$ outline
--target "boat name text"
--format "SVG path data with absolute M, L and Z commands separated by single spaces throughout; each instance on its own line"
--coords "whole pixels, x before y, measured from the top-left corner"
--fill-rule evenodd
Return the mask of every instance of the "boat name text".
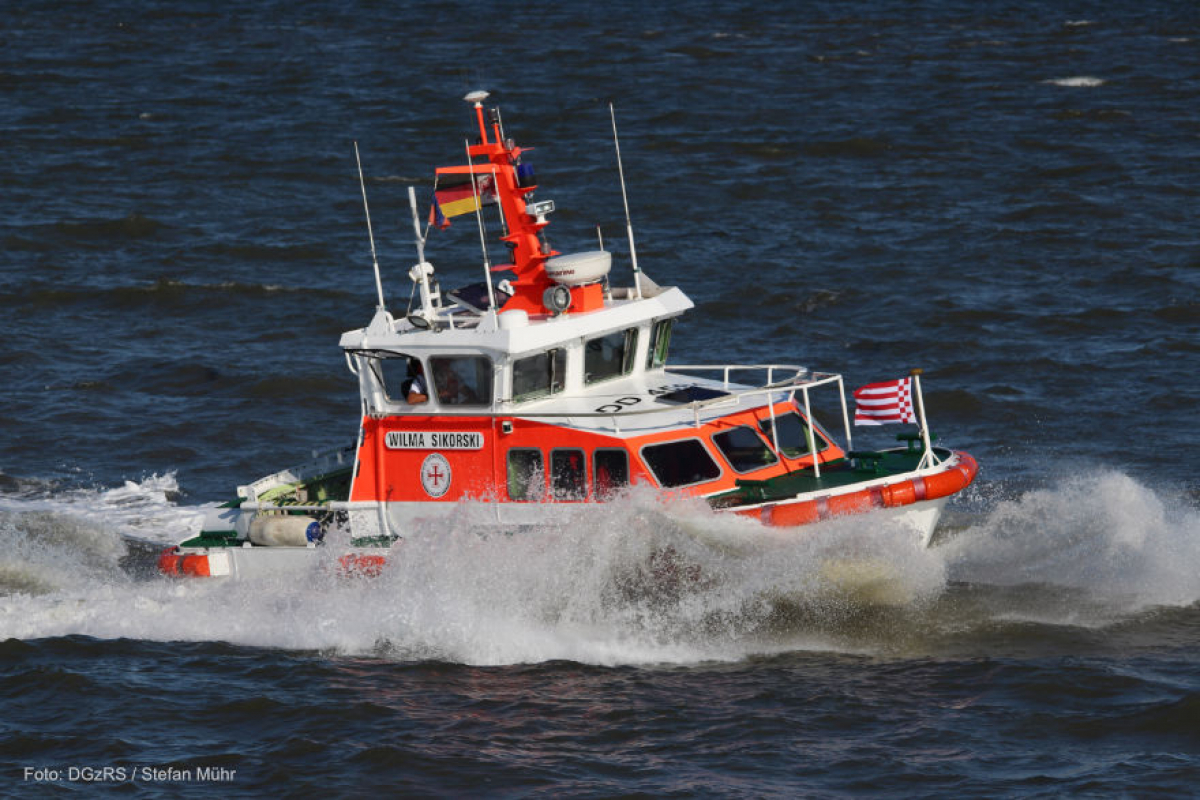
M 481 450 L 484 444 L 484 434 L 477 432 L 434 431 L 391 431 L 386 434 L 385 443 L 387 448 L 395 450 L 414 449 L 455 450 Z

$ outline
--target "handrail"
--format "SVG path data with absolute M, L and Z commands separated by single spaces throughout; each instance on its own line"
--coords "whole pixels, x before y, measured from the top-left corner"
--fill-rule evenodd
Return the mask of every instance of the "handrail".
M 283 468 L 237 488 L 237 494 L 249 500 L 256 499 L 261 491 L 267 491 L 277 486 L 304 480 L 311 474 L 320 474 L 342 468 L 352 469 L 352 465 L 357 459 L 357 448 L 345 445 L 314 452 L 309 460 Z M 291 475 L 294 480 L 285 480 L 284 475 Z M 354 457 L 353 461 L 346 463 L 350 456 Z
M 793 372 L 792 378 L 782 380 L 779 384 L 785 384 L 791 381 L 798 380 L 800 376 L 809 373 L 808 368 L 802 366 L 790 364 L 761 364 L 739 365 L 668 365 L 663 368 L 666 372 L 700 371 L 706 370 L 723 372 L 723 382 L 727 387 L 730 383 L 729 376 L 731 371 L 765 370 L 767 374 L 767 386 L 776 385 L 773 379 L 775 370 L 789 370 Z
M 834 373 L 811 373 L 812 379 L 801 380 L 799 374 L 791 379 L 742 390 L 736 390 L 727 395 L 666 407 L 639 409 L 629 408 L 618 412 L 576 411 L 540 411 L 533 409 L 508 409 L 499 411 L 484 407 L 462 410 L 440 409 L 433 413 L 428 410 L 371 415 L 379 418 L 401 416 L 446 417 L 473 417 L 582 418 L 625 417 L 692 410 L 696 412 L 705 407 L 725 404 L 748 397 L 792 390 L 809 389 L 833 383 L 841 384 L 841 375 Z M 711 366 L 674 366 L 670 370 L 725 369 L 760 369 L 777 368 L 798 369 L 800 374 L 810 374 L 806 368 L 797 368 L 791 365 Z M 563 399 L 563 395 L 555 395 L 559 400 Z
M 329 500 L 322 504 L 283 504 L 246 499 L 237 507 L 242 510 L 257 511 L 277 511 L 290 512 L 297 511 L 324 512 L 372 510 L 378 507 L 377 501 L 351 501 Z

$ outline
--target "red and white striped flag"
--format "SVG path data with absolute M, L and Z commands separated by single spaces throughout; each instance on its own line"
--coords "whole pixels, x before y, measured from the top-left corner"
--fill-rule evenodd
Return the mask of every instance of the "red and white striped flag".
M 854 425 L 879 425 L 889 423 L 917 423 L 912 400 L 911 377 L 898 380 L 869 384 L 854 391 L 856 404 Z

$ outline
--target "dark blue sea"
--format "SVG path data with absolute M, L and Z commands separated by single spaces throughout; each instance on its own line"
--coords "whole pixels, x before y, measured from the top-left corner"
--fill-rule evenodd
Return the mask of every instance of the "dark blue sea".
M 0 794 L 12 796 L 932 797 L 1195 796 L 1200 774 L 1200 9 L 1193 3 L 870 2 L 490 3 L 79 2 L 13 3 L 0 19 Z M 836 520 L 745 547 L 724 516 L 646 496 L 582 514 L 568 527 L 490 538 L 472 532 L 471 509 L 375 581 L 227 584 L 162 579 L 150 568 L 156 550 L 197 530 L 204 507 L 229 499 L 237 486 L 356 436 L 359 405 L 337 336 L 370 320 L 376 295 L 353 144 L 359 144 L 387 304 L 404 308 L 415 258 L 406 191 L 427 197 L 434 166 L 459 162 L 473 122 L 462 95 L 484 88 L 538 171 L 538 198 L 555 200 L 549 244 L 562 252 L 595 249 L 597 225 L 625 281 L 629 256 L 607 104 L 614 103 L 640 266 L 659 283 L 681 285 L 698 306 L 673 337 L 673 362 L 792 362 L 844 374 L 850 387 L 922 370 L 931 425 L 943 444 L 973 453 L 982 467 L 976 484 L 948 508 L 935 549 L 919 550 L 867 519 Z M 428 254 L 447 284 L 476 281 L 482 261 L 472 223 L 432 233 Z M 647 552 L 666 546 L 684 554 L 705 577 L 664 592 L 636 579 Z M 884 446 L 896 429 L 860 430 L 854 444 Z

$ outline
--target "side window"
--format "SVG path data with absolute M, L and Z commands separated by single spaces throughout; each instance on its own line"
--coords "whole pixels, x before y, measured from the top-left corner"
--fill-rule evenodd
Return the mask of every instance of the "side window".
M 398 355 L 390 357 L 370 358 L 371 367 L 384 389 L 385 396 L 392 402 L 411 403 L 422 395 L 427 394 L 428 390 L 424 385 L 422 362 L 417 358 Z
M 622 354 L 622 374 L 630 374 L 634 369 L 637 350 L 638 332 L 637 328 L 630 328 L 625 331 L 625 341 L 624 350 Z
M 646 369 L 652 369 L 665 366 L 667 357 L 674 319 L 658 320 L 652 328 L 650 344 L 647 354 Z
M 595 383 L 629 374 L 632 370 L 637 347 L 637 328 L 630 328 L 585 341 L 584 362 L 585 383 Z
M 508 451 L 507 458 L 507 484 L 509 499 L 516 501 L 539 501 L 543 499 L 545 490 L 543 459 L 541 451 L 536 449 L 515 448 Z
M 584 452 L 578 449 L 556 449 L 551 452 L 551 491 L 554 498 L 560 500 L 581 500 L 586 498 L 586 470 Z
M 599 500 L 605 500 L 610 498 L 629 483 L 629 470 L 628 455 L 626 451 L 621 449 L 605 449 L 596 449 L 593 455 L 593 478 L 594 496 Z
M 513 379 L 512 399 L 518 402 L 561 392 L 564 386 L 566 370 L 566 349 L 557 348 L 546 352 L 515 360 L 513 364 Z
M 753 429 L 748 426 L 740 426 L 713 435 L 712 439 L 734 470 L 740 473 L 749 472 L 776 463 L 778 459 L 772 451 Z
M 490 405 L 492 394 L 492 369 L 490 360 L 481 356 L 434 356 L 429 359 L 433 380 L 433 388 L 440 403 L 446 405 Z
M 777 414 L 775 418 L 778 426 L 778 443 L 781 451 L 790 458 L 795 458 L 807 455 L 810 451 L 807 435 L 809 428 L 799 414 L 795 412 L 790 412 L 783 414 Z M 771 442 L 773 434 L 770 417 L 759 421 L 759 426 L 766 438 Z M 829 444 L 818 431 L 813 431 L 815 448 L 818 453 L 828 448 Z
M 720 476 L 721 469 L 700 441 L 695 439 L 645 446 L 641 452 L 642 457 L 661 486 L 667 488 L 694 484 L 714 479 Z

